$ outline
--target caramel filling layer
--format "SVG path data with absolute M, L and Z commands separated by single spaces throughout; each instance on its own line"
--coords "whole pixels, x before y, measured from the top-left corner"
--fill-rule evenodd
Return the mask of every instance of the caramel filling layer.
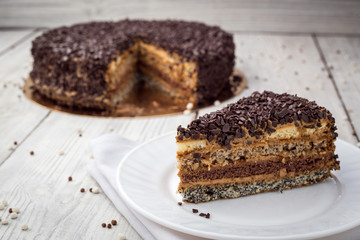
M 269 161 L 249 162 L 238 163 L 222 167 L 214 167 L 210 169 L 204 168 L 199 168 L 195 171 L 184 169 L 180 169 L 178 175 L 181 179 L 181 183 L 189 183 L 218 180 L 240 178 L 248 177 L 257 175 L 274 174 L 280 171 L 284 173 L 293 172 L 297 173 L 300 172 L 309 171 L 320 168 L 325 169 L 334 170 L 339 169 L 339 163 L 331 152 L 318 158 L 306 158 L 294 160 L 288 159 L 287 160 L 281 159 Z
M 129 83 L 133 80 L 135 75 L 139 71 L 146 75 L 151 81 L 158 82 L 154 85 L 159 85 L 163 89 L 175 96 L 184 96 L 183 98 L 188 102 L 196 103 L 194 92 L 197 82 L 197 64 L 194 62 L 188 62 L 184 59 L 176 54 L 171 54 L 162 49 L 150 44 L 143 43 L 142 41 L 137 40 L 132 47 L 117 56 L 116 60 L 110 62 L 106 75 L 105 80 L 107 84 L 108 96 L 112 101 L 113 104 L 123 99 L 123 95 L 129 92 Z

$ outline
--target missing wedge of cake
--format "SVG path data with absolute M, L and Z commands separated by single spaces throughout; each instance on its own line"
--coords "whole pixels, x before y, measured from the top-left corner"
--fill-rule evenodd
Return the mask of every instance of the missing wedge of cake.
M 243 98 L 234 103 L 228 105 L 222 109 L 200 117 L 189 124 L 186 128 L 178 126 L 176 139 L 177 147 L 178 175 L 181 180 L 177 190 L 183 196 L 183 201 L 195 203 L 204 202 L 220 199 L 235 198 L 270 191 L 279 191 L 312 184 L 323 181 L 331 176 L 330 170 L 339 170 L 340 166 L 336 156 L 334 142 L 337 136 L 334 118 L 329 111 L 313 102 L 297 96 L 286 94 L 278 94 L 268 91 L 261 93 L 255 92 L 249 97 Z

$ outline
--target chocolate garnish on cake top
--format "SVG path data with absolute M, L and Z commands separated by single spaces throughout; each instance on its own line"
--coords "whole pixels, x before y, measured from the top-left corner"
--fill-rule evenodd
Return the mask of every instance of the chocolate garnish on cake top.
M 61 27 L 46 32 L 34 40 L 31 52 L 34 58 L 33 69 L 30 76 L 37 86 L 44 86 L 55 87 L 60 91 L 70 92 L 69 97 L 84 102 L 84 106 L 88 105 L 94 107 L 91 102 L 93 98 L 102 99 L 106 90 L 105 74 L 110 61 L 114 61 L 118 55 L 130 48 L 137 39 L 145 43 L 149 43 L 171 53 L 175 53 L 188 61 L 194 61 L 198 65 L 197 102 L 198 106 L 207 105 L 217 99 L 224 88 L 229 88 L 228 79 L 234 68 L 234 45 L 232 35 L 222 30 L 218 27 L 208 26 L 201 23 L 169 20 L 160 21 L 124 20 L 116 22 L 94 22 L 74 25 L 69 27 Z M 75 73 L 86 75 L 80 78 Z M 108 104 L 104 98 L 104 105 Z M 55 93 L 51 92 L 50 96 Z
M 237 138 L 252 137 L 257 139 L 266 134 L 270 134 L 275 131 L 275 127 L 293 122 L 297 126 L 302 126 L 306 128 L 313 128 L 321 126 L 320 119 L 327 119 L 333 124 L 335 121 L 330 112 L 323 107 L 319 106 L 313 101 L 286 93 L 282 94 L 277 94 L 270 91 L 264 91 L 263 93 L 255 92 L 250 97 L 245 97 L 237 101 L 220 110 L 205 115 L 193 121 L 185 128 L 179 126 L 177 130 L 177 140 L 182 141 L 188 139 L 206 139 L 210 142 L 215 141 L 220 145 L 225 146 L 231 150 L 231 141 Z M 333 138 L 337 137 L 336 129 L 335 125 L 331 125 L 331 130 Z

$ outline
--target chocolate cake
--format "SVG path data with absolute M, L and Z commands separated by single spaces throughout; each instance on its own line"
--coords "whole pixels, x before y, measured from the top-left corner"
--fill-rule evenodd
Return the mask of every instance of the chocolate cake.
M 183 201 L 197 203 L 220 199 L 235 198 L 267 191 L 280 191 L 323 181 L 331 176 L 329 171 L 340 169 L 335 150 L 334 142 L 337 136 L 334 118 L 329 111 L 313 102 L 297 96 L 286 94 L 280 94 L 267 91 L 261 93 L 255 92 L 249 97 L 243 98 L 221 110 L 204 115 L 193 121 L 185 128 L 179 126 L 176 140 L 178 148 L 177 154 L 180 182 L 178 191 L 183 197 Z
M 201 106 L 211 104 L 223 94 L 230 94 L 229 78 L 232 73 L 234 65 L 234 45 L 232 35 L 217 27 L 195 22 L 175 21 L 168 20 L 161 21 L 124 20 L 116 22 L 94 22 L 58 28 L 46 32 L 34 40 L 31 52 L 34 58 L 33 69 L 30 75 L 36 89 L 43 95 L 61 104 L 73 107 L 85 108 L 108 109 L 121 102 L 136 83 L 138 79 L 156 86 L 172 95 L 174 100 L 185 105 L 190 102 L 197 106 Z M 137 77 L 141 73 L 141 78 Z

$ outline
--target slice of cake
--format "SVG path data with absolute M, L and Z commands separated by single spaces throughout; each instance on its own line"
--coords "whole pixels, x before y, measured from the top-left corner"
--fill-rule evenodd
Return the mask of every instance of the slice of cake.
M 329 111 L 313 102 L 297 96 L 286 94 L 276 94 L 272 92 L 266 91 L 262 93 L 255 92 L 249 97 L 245 97 L 221 110 L 207 114 L 193 121 L 185 128 L 179 126 L 176 140 L 178 148 L 177 155 L 180 183 L 177 191 L 182 195 L 185 202 L 205 202 L 218 199 L 235 198 L 268 191 L 280 191 L 323 181 L 331 176 L 330 171 L 340 169 L 335 152 L 334 142 L 337 136 L 334 118 Z

